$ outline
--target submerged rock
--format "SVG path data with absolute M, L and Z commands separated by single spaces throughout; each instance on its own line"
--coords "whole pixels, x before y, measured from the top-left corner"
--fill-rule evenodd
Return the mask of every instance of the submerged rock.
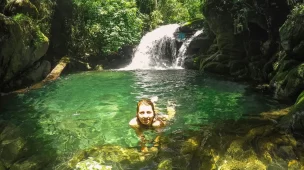
M 140 167 L 149 166 L 149 165 L 153 166 L 152 162 L 151 162 L 155 157 L 153 151 L 152 153 L 150 152 L 146 154 L 140 152 L 136 149 L 129 149 L 118 146 L 114 146 L 108 145 L 109 146 L 104 146 L 96 147 L 83 151 L 80 152 L 70 159 L 69 163 L 68 163 L 71 168 L 77 168 L 84 167 L 88 168 L 94 166 L 102 169 L 107 168 L 119 169 L 136 168 Z

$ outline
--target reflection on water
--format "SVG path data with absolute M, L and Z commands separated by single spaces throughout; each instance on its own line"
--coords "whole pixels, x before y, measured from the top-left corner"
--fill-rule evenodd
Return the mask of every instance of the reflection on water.
M 88 72 L 63 76 L 59 80 L 48 85 L 41 89 L 35 90 L 25 94 L 19 94 L 15 96 L 7 96 L 1 100 L 1 119 L 7 121 L 20 128 L 31 148 L 39 148 L 38 152 L 50 153 L 60 162 L 57 158 L 64 159 L 80 150 L 89 149 L 95 146 L 104 146 L 113 145 L 125 148 L 137 148 L 138 140 L 133 130 L 128 127 L 129 120 L 135 116 L 137 101 L 142 98 L 149 98 L 153 96 L 159 96 L 157 106 L 160 112 L 165 112 L 167 101 L 173 101 L 177 104 L 176 111 L 176 117 L 173 123 L 165 129 L 165 136 L 169 136 L 177 142 L 183 140 L 193 132 L 199 133 L 202 128 L 225 121 L 237 120 L 246 115 L 254 115 L 278 107 L 278 102 L 256 94 L 245 93 L 247 86 L 218 78 L 211 78 L 209 75 L 187 70 L 144 70 L 140 71 L 118 71 Z

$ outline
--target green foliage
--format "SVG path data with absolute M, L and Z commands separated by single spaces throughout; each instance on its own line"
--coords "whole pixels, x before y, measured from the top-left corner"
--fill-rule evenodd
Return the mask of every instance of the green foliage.
M 137 7 L 140 9 L 138 10 L 148 16 L 148 20 L 144 20 L 146 21 L 148 26 L 145 26 L 145 29 L 150 30 L 151 30 L 162 24 L 181 23 L 198 18 L 203 18 L 202 12 L 200 10 L 203 3 L 202 0 L 136 0 Z
M 202 15 L 200 11 L 201 3 L 201 1 L 199 0 L 160 0 L 159 5 L 159 7 L 158 7 L 162 14 L 164 19 L 164 23 L 180 23 L 195 19 L 196 18 L 202 18 Z
M 161 0 L 159 9 L 161 12 L 163 16 L 165 24 L 166 23 L 173 23 L 184 22 L 191 19 L 187 9 L 184 7 L 182 3 L 177 1 L 178 0 Z
M 304 16 L 304 4 L 300 4 L 296 5 L 293 9 L 291 13 L 291 15 L 289 15 L 290 20 L 291 19 L 295 18 L 302 17 Z
M 35 5 L 37 9 L 39 14 L 37 20 L 36 19 L 36 24 L 39 25 L 40 28 L 44 35 L 50 36 L 50 34 L 51 22 L 50 22 L 53 15 L 53 7 L 57 4 L 52 0 L 31 0 L 31 2 Z
M 155 28 L 159 25 L 160 25 L 164 22 L 163 20 L 163 16 L 161 12 L 158 10 L 156 10 L 152 12 L 151 15 L 151 20 L 150 29 L 154 29 Z
M 148 15 L 152 13 L 155 9 L 155 6 L 158 4 L 154 3 L 158 1 L 152 0 L 136 0 L 136 3 L 138 8 L 140 12 L 144 14 L 148 14 Z
M 78 49 L 78 52 L 84 52 L 90 55 L 95 55 L 110 54 L 118 51 L 118 49 L 124 45 L 131 44 L 138 42 L 141 36 L 141 31 L 143 23 L 138 14 L 138 10 L 136 6 L 135 0 L 93 0 L 89 1 L 85 0 L 72 0 L 75 5 L 75 13 L 74 20 L 72 28 L 72 39 L 71 44 L 73 49 Z

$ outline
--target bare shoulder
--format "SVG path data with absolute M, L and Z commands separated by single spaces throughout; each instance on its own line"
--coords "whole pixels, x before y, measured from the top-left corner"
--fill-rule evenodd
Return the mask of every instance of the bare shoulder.
M 137 120 L 136 116 L 135 118 L 131 119 L 129 123 L 129 125 L 133 128 L 139 128 L 139 125 L 137 121 Z

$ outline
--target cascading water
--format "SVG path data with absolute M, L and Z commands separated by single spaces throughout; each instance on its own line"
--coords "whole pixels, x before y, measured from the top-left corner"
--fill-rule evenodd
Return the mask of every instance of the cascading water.
M 184 42 L 183 43 L 182 45 L 178 51 L 178 55 L 175 60 L 173 65 L 175 68 L 182 67 L 184 63 L 184 61 L 187 56 L 187 51 L 188 47 L 193 40 L 198 36 L 203 33 L 203 30 L 198 30 L 196 33 Z
M 165 69 L 172 68 L 172 61 L 176 60 L 176 55 L 177 47 L 175 38 L 174 33 L 179 26 L 178 24 L 172 24 L 168 25 L 162 26 L 146 34 L 141 40 L 133 57 L 131 64 L 121 70 L 149 69 Z

